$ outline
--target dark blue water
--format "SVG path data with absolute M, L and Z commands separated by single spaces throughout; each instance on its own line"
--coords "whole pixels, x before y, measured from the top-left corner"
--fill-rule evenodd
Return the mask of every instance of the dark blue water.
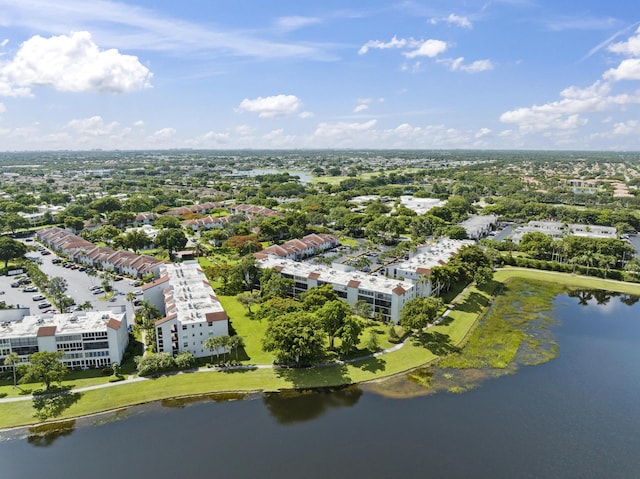
M 640 305 L 628 306 L 615 297 L 602 306 L 592 300 L 582 307 L 576 298 L 558 297 L 554 313 L 560 323 L 554 330 L 560 346 L 559 358 L 540 366 L 523 368 L 516 374 L 485 382 L 480 388 L 464 394 L 441 394 L 410 399 L 390 399 L 356 389 L 286 398 L 260 395 L 240 401 L 225 402 L 205 401 L 179 408 L 157 405 L 129 410 L 127 419 L 96 425 L 77 425 L 58 437 L 13 437 L 0 443 L 0 478 L 146 478 L 237 477 L 320 478 L 333 477 L 506 478 L 640 478 Z

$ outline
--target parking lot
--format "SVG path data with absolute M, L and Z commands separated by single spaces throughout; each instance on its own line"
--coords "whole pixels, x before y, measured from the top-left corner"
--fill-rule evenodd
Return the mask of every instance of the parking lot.
M 131 279 L 124 279 L 111 283 L 116 293 L 110 301 L 103 299 L 104 294 L 95 294 L 89 289 L 93 286 L 100 286 L 102 281 L 99 276 L 90 276 L 84 271 L 63 267 L 62 263 L 54 264 L 57 255 L 45 249 L 44 254 L 38 251 L 29 252 L 27 256 L 33 259 L 39 266 L 41 270 L 50 279 L 54 277 L 63 277 L 67 282 L 68 287 L 66 295 L 74 299 L 77 305 L 84 304 L 87 300 L 91 303 L 94 310 L 109 309 L 113 307 L 125 306 L 127 310 L 127 317 L 132 324 L 133 311 L 131 303 L 126 301 L 126 294 L 131 291 L 139 290 L 139 286 L 133 286 Z M 22 285 L 16 288 L 10 286 L 16 281 L 16 277 L 8 276 L 0 276 L 0 292 L 0 301 L 4 301 L 8 304 L 26 306 L 30 308 L 31 314 L 37 314 L 55 307 L 39 309 L 37 304 L 43 301 L 36 301 L 32 299 L 36 294 L 47 294 L 39 291 L 23 291 L 23 288 L 30 285 Z M 36 242 L 24 242 L 29 246 L 37 246 Z

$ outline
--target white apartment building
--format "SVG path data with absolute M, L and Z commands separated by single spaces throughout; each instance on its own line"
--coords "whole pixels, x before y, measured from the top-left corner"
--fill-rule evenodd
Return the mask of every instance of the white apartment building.
M 186 261 L 181 263 L 163 265 L 160 271 L 160 278 L 142 287 L 144 299 L 155 305 L 164 317 L 155 322 L 157 351 L 174 355 L 187 350 L 196 358 L 209 356 L 212 352 L 203 345 L 209 337 L 229 335 L 227 314 L 215 294 L 197 261 Z
M 568 236 L 577 236 L 597 238 L 609 238 L 613 239 L 617 238 L 617 231 L 615 227 L 602 226 L 598 225 L 572 224 L 568 224 L 556 221 L 529 221 L 526 225 L 516 228 L 512 234 L 510 239 L 517 245 L 525 234 L 531 232 L 539 232 L 550 236 L 555 239 L 562 238 Z
M 62 362 L 71 368 L 109 367 L 115 362 L 120 363 L 128 344 L 128 330 L 125 312 L 101 311 L 85 311 L 70 313 L 27 316 L 17 320 L 0 323 L 0 367 L 5 370 L 4 359 L 9 353 L 14 352 L 20 356 L 23 362 L 28 362 L 28 355 L 38 352 L 50 352 L 61 351 L 65 353 Z
M 405 304 L 416 296 L 416 288 L 411 282 L 394 280 L 382 276 L 370 275 L 359 272 L 350 272 L 340 271 L 327 266 L 300 262 L 272 256 L 268 256 L 256 262 L 260 268 L 273 268 L 283 277 L 293 279 L 295 283 L 293 293 L 295 297 L 311 288 L 330 284 L 339 297 L 352 306 L 359 300 L 364 300 L 370 305 L 373 318 L 380 316 L 397 324 L 400 318 L 400 314 Z
M 466 245 L 471 245 L 475 242 L 471 240 L 455 240 L 447 238 L 440 238 L 434 243 L 419 247 L 417 253 L 403 261 L 391 264 L 385 267 L 385 271 L 386 275 L 392 278 L 401 278 L 409 281 L 415 285 L 416 289 L 416 295 L 419 297 L 428 297 L 439 292 L 429 279 L 432 268 L 446 264 L 452 256 L 456 254 L 459 249 Z

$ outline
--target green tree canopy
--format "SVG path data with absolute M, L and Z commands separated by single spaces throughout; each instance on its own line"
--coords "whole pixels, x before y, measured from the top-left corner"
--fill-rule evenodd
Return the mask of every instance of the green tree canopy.
M 314 314 L 306 312 L 298 312 L 274 318 L 270 320 L 263 338 L 263 351 L 274 353 L 277 363 L 284 364 L 309 365 L 323 357 L 325 353 L 325 347 L 326 335 L 318 319 Z
M 52 383 L 60 383 L 68 372 L 67 368 L 61 361 L 65 353 L 61 351 L 49 352 L 44 351 L 31 354 L 29 357 L 29 364 L 20 365 L 20 371 L 22 375 L 20 383 L 41 382 L 45 385 L 45 390 L 48 391 Z
M 22 243 L 15 240 L 7 236 L 2 236 L 0 239 L 0 260 L 4 261 L 5 269 L 8 268 L 8 262 L 11 260 L 21 258 L 26 252 L 26 246 Z
M 406 328 L 416 330 L 422 329 L 435 320 L 443 306 L 443 302 L 441 298 L 435 297 L 430 297 L 426 298 L 415 298 L 409 301 L 405 306 L 401 314 L 399 323 Z

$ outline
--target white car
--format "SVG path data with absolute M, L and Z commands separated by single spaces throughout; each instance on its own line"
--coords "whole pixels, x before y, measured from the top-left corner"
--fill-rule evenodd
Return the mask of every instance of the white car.
M 42 301 L 46 299 L 44 295 L 40 294 L 39 294 L 32 296 L 32 300 L 35 301 Z

